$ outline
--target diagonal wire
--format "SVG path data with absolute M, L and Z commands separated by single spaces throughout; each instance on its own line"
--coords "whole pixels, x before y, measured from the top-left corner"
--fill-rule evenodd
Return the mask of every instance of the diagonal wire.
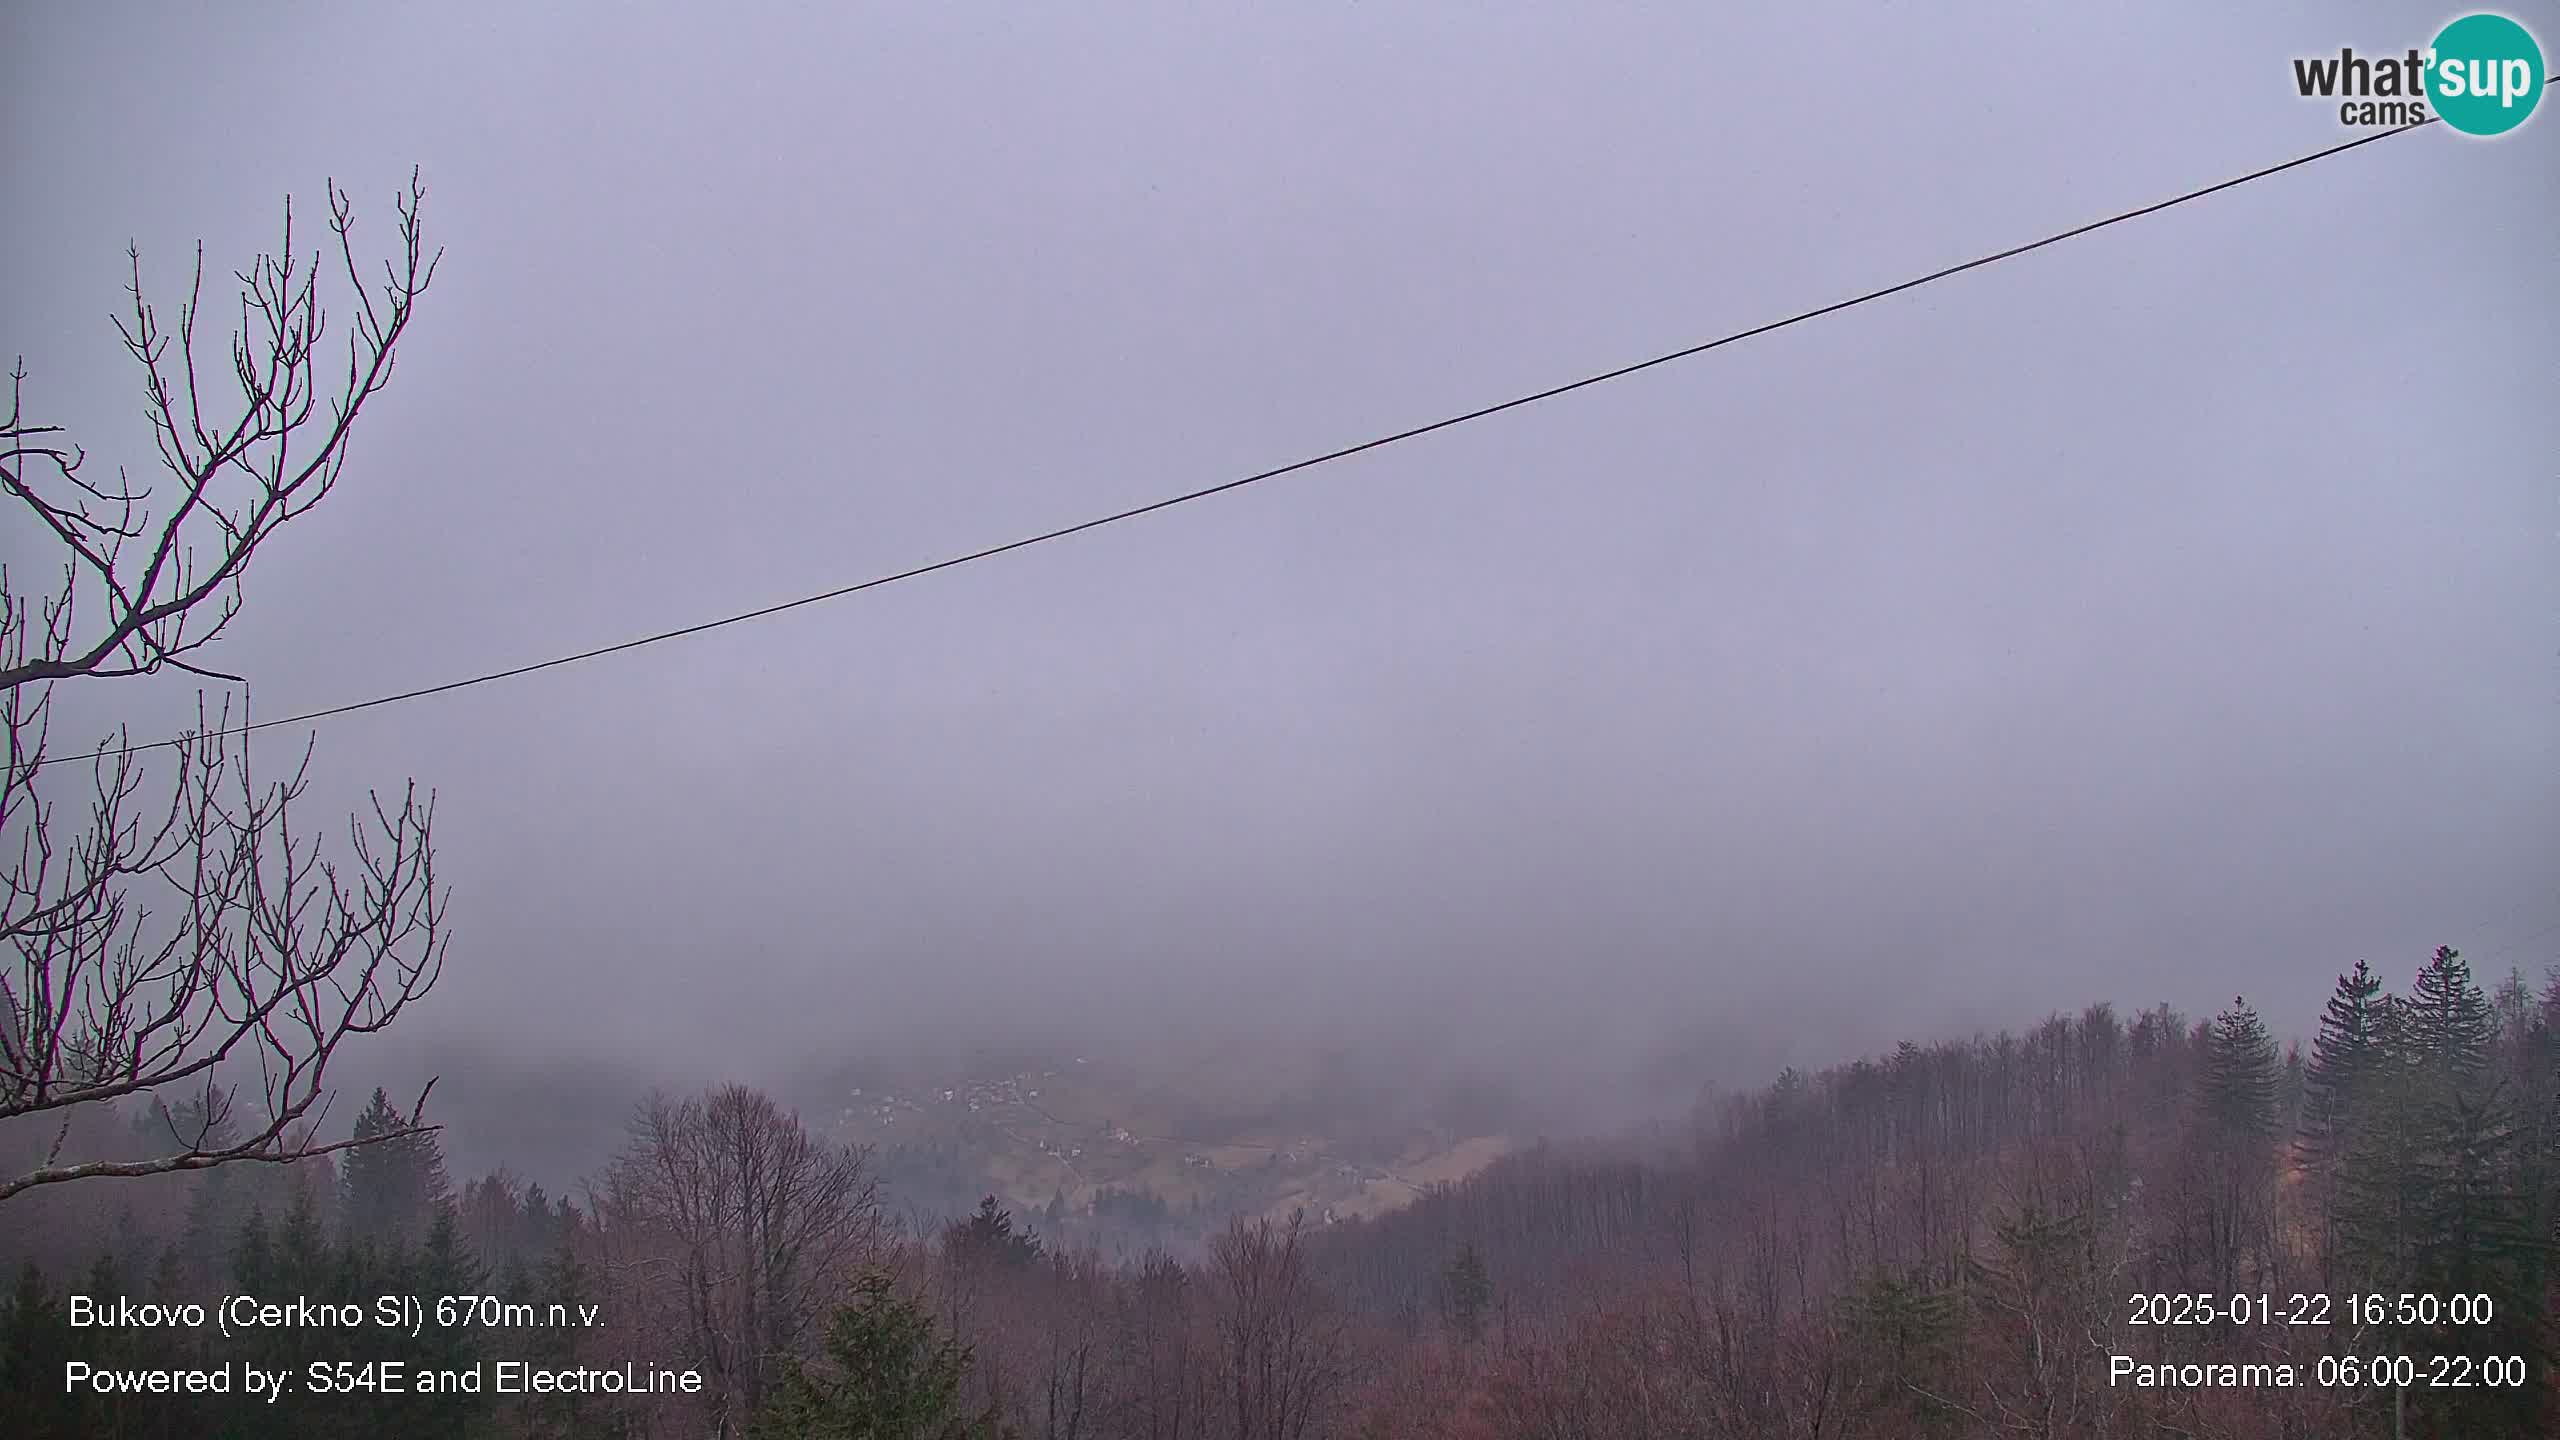
M 1909 291 L 2305 166 L 2435 123 L 2432 117 L 2350 140 L 1861 294 L 1593 374 L 1250 474 L 1054 529 L 786 601 L 522 665 L 288 716 L 132 746 L 138 752 L 312 722 L 497 682 L 750 622 L 1040 545 L 1321 466 L 1606 383 Z M 44 760 L 47 765 L 103 758 L 121 747 Z

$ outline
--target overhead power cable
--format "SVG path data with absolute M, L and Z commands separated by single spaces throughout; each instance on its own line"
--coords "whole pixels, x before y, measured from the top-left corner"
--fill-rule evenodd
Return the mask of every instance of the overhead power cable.
M 2379 131 L 1880 288 L 1628 364 L 1250 474 L 1047 531 L 782 602 L 557 657 L 349 703 L 130 747 L 139 752 L 312 722 L 506 680 L 753 621 L 1022 550 L 1321 466 L 1605 383 L 1883 299 L 2321 161 L 2436 122 L 2431 118 Z M 119 754 L 119 746 L 46 760 L 47 765 Z

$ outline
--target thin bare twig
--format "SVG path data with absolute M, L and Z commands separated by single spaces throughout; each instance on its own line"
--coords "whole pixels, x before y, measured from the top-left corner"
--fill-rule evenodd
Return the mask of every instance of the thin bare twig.
M 425 249 L 418 218 L 424 191 L 415 172 L 397 203 L 397 255 L 374 286 L 360 280 L 348 195 L 329 185 L 329 227 L 355 298 L 340 381 L 325 375 L 321 252 L 297 253 L 289 203 L 280 250 L 239 271 L 239 325 L 228 346 L 233 396 L 220 396 L 197 352 L 205 270 L 200 246 L 172 329 L 147 297 L 139 249 L 130 247 L 129 310 L 114 323 L 143 376 L 144 418 L 171 489 L 86 477 L 87 451 L 27 414 L 25 365 L 14 365 L 0 435 L 0 486 L 60 548 L 54 584 L 26 591 L 0 572 L 0 1122 L 73 1113 L 77 1108 L 207 1086 L 192 1135 L 170 1124 L 167 1154 L 62 1164 L 58 1142 L 35 1168 L 0 1176 L 0 1200 L 38 1185 L 303 1158 L 423 1130 L 423 1092 L 405 1128 L 361 1142 L 318 1143 L 312 1133 L 327 1111 L 326 1068 L 349 1037 L 381 1031 L 439 978 L 448 938 L 433 856 L 433 795 L 410 783 L 349 822 L 352 865 L 325 857 L 319 837 L 297 831 L 293 802 L 306 792 L 311 751 L 275 779 L 253 775 L 247 738 L 228 735 L 235 697 L 199 701 L 199 719 L 156 778 L 121 728 L 89 753 L 87 785 L 45 771 L 55 685 L 174 671 L 229 684 L 245 683 L 204 656 L 240 611 L 244 572 L 274 533 L 324 500 L 344 472 L 355 420 L 390 380 L 396 348 L 441 257 Z M 238 1125 L 226 1085 L 252 1089 L 256 1118 Z

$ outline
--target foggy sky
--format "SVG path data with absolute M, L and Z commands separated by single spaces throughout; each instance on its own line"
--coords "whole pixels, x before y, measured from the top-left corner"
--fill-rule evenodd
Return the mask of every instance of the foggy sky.
M 445 983 L 383 1054 L 463 1035 L 494 1051 L 719 1067 L 1053 1024 L 1181 1044 L 1263 1025 L 1545 1046 L 1539 1065 L 1596 1070 L 1672 1041 L 1818 1066 L 1861 1048 L 2109 1000 L 2207 1011 L 2245 991 L 2282 1034 L 2305 1030 L 2331 975 L 2366 956 L 2400 984 L 2435 942 L 2465 945 L 2491 976 L 2560 955 L 2560 874 L 2555 117 L 2499 142 L 2422 132 L 1860 310 L 1196 506 L 722 633 L 319 725 L 319 809 L 413 775 L 434 786 L 457 933 Z M 446 259 L 336 496 L 263 552 L 224 663 L 274 716 L 540 658 L 819 590 L 1170 494 L 1774 318 L 2347 138 L 2333 110 L 2292 97 L 2288 56 L 2421 43 L 2448 15 L 2426 6 L 1938 7 L 1294 6 L 1241 15 L 1177 6 L 295 7 L 12 6 L 3 20 L 0 342 L 103 466 L 150 464 L 137 381 L 110 327 L 132 238 L 167 305 L 198 237 L 218 268 L 270 247 L 283 194 L 315 221 L 324 176 L 351 186 L 376 255 L 412 163 Z

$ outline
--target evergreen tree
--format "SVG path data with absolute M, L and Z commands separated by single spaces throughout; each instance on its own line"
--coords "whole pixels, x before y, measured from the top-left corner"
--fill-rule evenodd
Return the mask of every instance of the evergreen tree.
M 2542 1280 L 2549 1239 L 2534 1230 L 2529 1164 L 2518 1141 L 2514 1092 L 2492 1059 L 2499 1043 L 2499 1015 L 2455 949 L 2440 946 L 2418 973 L 2407 1008 L 2413 1103 L 2425 1137 L 2417 1151 L 2414 1279 L 2419 1290 L 2441 1296 L 2488 1295 L 2498 1317 L 2487 1327 L 2438 1326 L 2419 1339 L 2444 1354 L 2472 1353 L 2486 1341 L 2509 1353 L 2523 1353 L 2538 1374 L 2548 1359 L 2541 1321 L 2546 1301 Z M 2516 1395 L 2447 1393 L 2429 1411 L 2455 1423 L 2464 1435 L 2539 1434 L 2531 1404 L 2542 1391 Z
M 2201 1097 L 2207 1119 L 2227 1135 L 2257 1139 L 2273 1134 L 2275 1128 L 2280 1064 L 2277 1048 L 2257 1013 L 2242 999 L 2235 999 L 2233 1006 L 2215 1019 L 2207 1033 Z
M 2320 1276 L 2323 1285 L 2340 1282 L 2346 1269 L 2342 1234 L 2344 1198 L 2342 1178 L 2356 1124 L 2369 1103 L 2380 1065 L 2377 1009 L 2383 999 L 2381 979 L 2360 959 L 2351 973 L 2339 975 L 2320 1021 L 2307 1074 L 2298 1145 L 2312 1183 L 2311 1198 L 2317 1214 Z
M 2112 1418 L 2104 1407 L 2119 1404 L 2095 1367 L 2050 1362 L 2067 1337 L 2084 1333 L 2090 1316 L 2118 1299 L 2098 1263 L 2095 1222 L 2084 1212 L 2059 1212 L 2030 1201 L 2007 1217 L 1994 1217 L 1987 1254 L 1966 1256 L 1966 1297 L 1972 1301 L 1974 1332 L 1984 1344 L 1983 1358 L 2020 1413 L 2036 1414 L 2071 1409 L 2082 1411 L 2079 1427 L 2044 1431 L 2050 1435 L 2112 1433 Z
M 202 1337 L 182 1332 L 146 1333 L 109 1327 L 80 1333 L 67 1354 L 56 1357 L 48 1383 L 58 1391 L 63 1383 L 60 1360 L 81 1359 L 100 1369 L 187 1367 L 202 1363 Z M 188 1413 L 192 1401 L 183 1397 L 136 1394 L 88 1394 L 75 1397 L 70 1403 L 80 1418 L 81 1433 L 102 1436 L 194 1435 L 205 1433 L 199 1417 Z M 110 1249 L 94 1258 L 81 1287 L 83 1293 L 100 1299 L 126 1293 L 128 1269 Z M 7 1392 L 6 1382 L 0 1382 L 0 1395 Z
M 316 1188 L 308 1183 L 296 1185 L 282 1223 L 273 1232 L 271 1253 L 272 1269 L 269 1284 L 278 1294 L 319 1296 L 330 1295 L 335 1260 L 321 1219 Z
M 234 1165 L 209 1168 L 187 1177 L 188 1205 L 180 1251 L 188 1289 L 198 1297 L 208 1297 L 222 1290 L 236 1241 L 252 1213 L 265 1206 L 283 1207 L 285 1176 L 279 1167 Z M 217 1151 L 237 1142 L 240 1136 L 228 1117 L 218 1089 L 210 1088 L 173 1106 L 154 1101 L 144 1132 L 162 1143 L 174 1138 L 180 1143 Z
M 1485 1315 L 1491 1301 L 1491 1284 L 1484 1262 L 1471 1242 L 1462 1245 L 1444 1270 L 1442 1277 L 1447 1318 L 1452 1329 L 1467 1344 L 1475 1344 L 1482 1338 Z
M 2356 1103 L 2355 1122 L 2344 1142 L 2339 1210 L 2339 1246 L 2345 1272 L 2356 1286 L 2396 1292 L 2412 1283 L 2421 1204 L 2425 1116 L 2416 1085 L 2407 1001 L 2386 992 L 2371 1008 L 2371 1070 Z
M 348 1232 L 357 1239 L 397 1249 L 416 1244 L 426 1233 L 438 1212 L 451 1202 L 451 1189 L 438 1143 L 431 1132 L 409 1132 L 407 1118 L 393 1108 L 384 1090 L 377 1088 L 368 1107 L 355 1124 L 353 1138 L 366 1142 L 342 1153 L 343 1211 Z
M 232 1277 L 241 1292 L 254 1295 L 269 1291 L 277 1269 L 270 1229 L 262 1209 L 253 1209 L 241 1229 L 233 1253 L 231 1268 Z
M 485 1290 L 489 1272 L 462 1241 L 458 1222 L 450 1209 L 437 1210 L 414 1260 L 412 1277 L 423 1293 L 442 1295 L 477 1294 Z
M 180 1303 L 187 1292 L 186 1270 L 181 1250 L 175 1243 L 162 1248 L 147 1292 L 150 1299 L 164 1303 Z
M 539 1264 L 566 1242 L 566 1233 L 561 1225 L 562 1215 L 553 1210 L 550 1200 L 539 1182 L 532 1182 L 526 1189 L 522 1207 L 523 1221 L 516 1243 L 518 1254 L 532 1264 Z
M 2320 1150 L 2334 1153 L 2332 1146 L 2351 1119 L 2357 1097 L 2369 1083 L 2376 1066 L 2374 1006 L 2382 984 L 2365 961 L 2359 960 L 2350 974 L 2339 975 L 2315 1036 L 2306 1086 L 2305 1138 Z
M 97 1299 L 126 1293 L 126 1267 L 113 1249 L 104 1249 L 95 1256 L 85 1278 L 84 1293 Z
M 488 1290 L 488 1273 L 461 1239 L 459 1224 L 450 1206 L 436 1209 L 425 1238 L 407 1266 L 407 1288 L 424 1306 L 435 1307 L 448 1297 L 484 1295 Z M 430 1323 L 415 1339 L 409 1357 L 417 1367 L 439 1371 L 468 1371 L 481 1366 L 487 1333 L 477 1321 L 454 1324 Z M 409 1402 L 421 1417 L 432 1417 L 432 1433 L 461 1434 L 486 1404 L 485 1396 L 451 1394 Z
M 145 1280 L 158 1247 L 153 1230 L 145 1225 L 131 1203 L 119 1206 L 117 1220 L 107 1250 L 115 1262 L 113 1291 L 102 1291 L 93 1283 L 89 1293 L 95 1294 L 137 1290 Z
M 2426 1073 L 2431 1088 L 2446 1089 L 2471 1086 L 2487 1067 L 2496 1030 L 2495 1013 L 2456 949 L 2440 946 L 2419 972 L 2406 1005 L 2405 1015 L 2412 1058 Z
M 2190 1255 L 2204 1267 L 2193 1278 L 2221 1291 L 2237 1286 L 2253 1271 L 2262 1277 L 2278 1260 L 2272 1211 L 2276 1169 L 2275 1136 L 2281 1087 L 2281 1060 L 2262 1020 L 2244 1000 L 2235 999 L 2232 1006 L 2198 1031 L 2203 1061 L 2195 1081 L 2196 1125 L 2186 1139 L 2183 1222 L 2188 1228 Z
M 568 1326 L 543 1326 L 520 1339 L 526 1359 L 552 1369 L 576 1363 L 580 1331 L 576 1323 L 583 1306 L 594 1302 L 590 1273 L 578 1259 L 566 1229 L 561 1240 L 545 1261 L 535 1281 L 537 1303 L 546 1313 L 551 1305 L 562 1305 L 573 1323 Z M 541 1440 L 595 1440 L 627 1433 L 634 1417 L 628 1407 L 592 1398 L 573 1390 L 538 1395 L 525 1402 L 523 1422 L 526 1435 Z
M 2408 997 L 2383 996 L 2372 1009 L 2372 1068 L 2344 1146 L 2340 1238 L 2358 1287 L 2393 1295 L 2489 1297 L 2494 1318 L 2488 1325 L 2403 1323 L 2396 1314 L 2382 1321 L 2380 1336 L 2340 1336 L 2345 1345 L 2379 1345 L 2406 1355 L 2522 1354 L 2537 1374 L 2545 1364 L 2543 1262 L 2548 1247 L 2536 1233 L 2508 1084 L 2490 1063 L 2496 1034 L 2495 1013 L 2455 949 L 2440 947 L 2422 967 Z M 2404 1397 L 2410 1423 L 2430 1433 L 2494 1436 L 2543 1434 L 2540 1387 L 2414 1393 Z
M 263 1206 L 252 1211 L 233 1247 L 230 1266 L 235 1290 L 265 1304 L 306 1298 L 325 1303 L 339 1299 L 331 1268 L 332 1255 L 311 1186 L 296 1185 L 280 1222 L 271 1222 Z M 294 1327 L 258 1327 L 215 1338 L 221 1354 L 241 1364 L 298 1373 L 312 1360 L 371 1358 L 344 1350 L 347 1337 L 332 1331 Z M 225 1407 L 232 1412 L 233 1432 L 288 1439 L 326 1433 L 321 1422 L 346 1420 L 352 1402 L 347 1398 L 287 1400 L 250 1420 L 246 1396 L 235 1393 Z
M 126 1289 L 123 1278 L 123 1269 L 113 1249 L 102 1250 L 94 1257 L 86 1277 L 84 1292 L 93 1297 L 106 1297 L 124 1293 Z
M 2560 1276 L 2560 1201 L 2560 973 L 2556 973 L 2551 987 L 2546 991 L 2515 1062 L 2518 1171 L 2521 1191 L 2527 1197 L 2529 1229 L 2548 1247 L 2543 1260 L 2546 1273 Z
M 66 1362 L 76 1357 L 62 1302 L 31 1259 L 21 1268 L 15 1288 L 0 1309 L 0 1400 L 5 1400 L 10 1419 L 6 1432 L 16 1440 L 70 1440 L 94 1433 L 80 1396 L 66 1394 L 62 1383 Z
M 1036 1234 L 1016 1229 L 1010 1212 L 1002 1208 L 994 1194 L 985 1195 L 976 1213 L 966 1220 L 954 1222 L 943 1229 L 944 1253 L 963 1264 L 992 1264 L 1010 1268 L 1026 1267 L 1040 1260 L 1045 1248 Z
M 897 1293 L 889 1277 L 873 1273 L 856 1282 L 856 1302 L 836 1312 L 825 1340 L 826 1369 L 814 1372 L 794 1358 L 783 1361 L 774 1397 L 754 1428 L 758 1440 L 1005 1440 L 993 1413 L 966 1414 L 959 1396 L 972 1364 L 972 1350 L 938 1331 L 921 1306 Z
M 1943 1387 L 1950 1367 L 1950 1351 L 1962 1334 L 1962 1309 L 1957 1293 L 1932 1286 L 1924 1275 L 1879 1271 L 1846 1302 L 1846 1331 L 1854 1343 L 1853 1355 L 1866 1362 L 1867 1372 L 1855 1386 L 1858 1407 L 1891 1427 L 1879 1433 L 1906 1436 L 1934 1433 L 1954 1421 L 1960 1412 L 1927 1394 L 1932 1387 Z

